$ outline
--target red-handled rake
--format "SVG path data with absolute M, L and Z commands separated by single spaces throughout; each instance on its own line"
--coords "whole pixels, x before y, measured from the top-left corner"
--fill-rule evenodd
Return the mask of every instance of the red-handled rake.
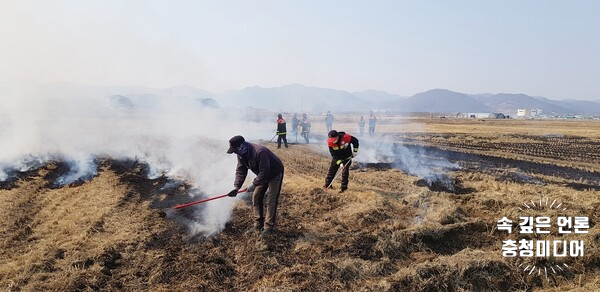
M 174 209 L 179 209 L 184 208 L 189 206 L 206 202 L 229 196 L 227 195 L 229 194 L 223 194 L 225 195 L 221 195 L 205 199 L 188 203 L 175 206 Z M 247 189 L 243 189 L 241 190 L 240 190 L 236 193 L 240 193 L 247 192 Z

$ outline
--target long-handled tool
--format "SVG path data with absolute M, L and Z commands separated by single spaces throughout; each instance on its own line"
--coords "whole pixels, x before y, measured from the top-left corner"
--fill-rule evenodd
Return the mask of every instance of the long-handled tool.
M 269 143 L 273 141 L 273 140 L 278 134 L 277 133 L 270 139 Z
M 206 202 L 213 200 L 214 200 L 228 196 L 228 194 L 224 194 L 224 195 L 217 196 L 201 200 L 188 203 L 175 206 L 174 209 L 179 209 L 184 208 L 189 206 Z M 240 190 L 236 193 L 240 193 L 247 192 L 247 189 L 243 189 L 241 190 Z
M 345 164 L 342 163 L 338 169 L 338 171 L 330 183 L 327 187 L 327 189 L 330 188 L 333 183 L 339 175 L 339 174 L 343 173 L 345 169 L 350 163 L 351 159 Z

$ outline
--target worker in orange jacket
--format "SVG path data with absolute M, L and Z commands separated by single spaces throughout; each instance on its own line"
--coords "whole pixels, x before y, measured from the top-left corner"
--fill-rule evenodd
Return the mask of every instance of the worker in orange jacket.
M 338 132 L 335 130 L 331 130 L 328 134 L 328 146 L 332 159 L 326 179 L 324 187 L 328 188 L 331 184 L 339 168 L 343 166 L 342 175 L 342 180 L 340 193 L 348 189 L 349 174 L 349 169 L 351 165 L 351 159 L 357 155 L 359 148 L 359 143 L 358 139 L 344 132 Z
M 277 127 L 277 131 L 276 133 L 278 137 L 277 141 L 278 145 L 277 149 L 281 148 L 281 143 L 283 139 L 283 141 L 286 149 L 288 146 L 286 135 L 287 135 L 286 128 L 286 122 L 282 117 L 282 113 L 278 114 Z

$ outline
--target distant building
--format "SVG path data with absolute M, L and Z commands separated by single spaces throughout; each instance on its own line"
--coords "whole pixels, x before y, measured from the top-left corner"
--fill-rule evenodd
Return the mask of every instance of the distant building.
M 542 114 L 542 110 L 538 109 L 518 109 L 517 112 L 517 117 L 533 117 L 538 116 Z

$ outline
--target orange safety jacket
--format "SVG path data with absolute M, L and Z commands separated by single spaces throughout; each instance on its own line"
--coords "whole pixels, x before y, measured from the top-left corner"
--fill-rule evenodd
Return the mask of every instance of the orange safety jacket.
M 347 160 L 353 157 L 353 152 L 358 152 L 359 147 L 359 143 L 358 139 L 344 132 L 338 132 L 339 139 L 335 144 L 336 137 L 330 138 L 328 140 L 328 145 L 330 153 L 334 160 L 341 162 L 343 160 Z

